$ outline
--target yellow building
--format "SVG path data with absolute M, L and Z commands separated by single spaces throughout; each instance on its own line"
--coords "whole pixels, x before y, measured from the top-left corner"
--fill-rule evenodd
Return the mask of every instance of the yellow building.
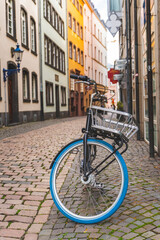
M 75 80 L 74 79 L 70 79 L 70 74 L 84 75 L 84 52 L 83 31 L 83 11 L 84 1 L 82 0 L 69 0 L 67 1 L 68 21 L 68 45 L 69 67 L 69 102 L 69 108 L 70 116 L 80 116 L 84 115 L 84 97 L 83 88 L 84 88 L 83 84 L 74 84 Z

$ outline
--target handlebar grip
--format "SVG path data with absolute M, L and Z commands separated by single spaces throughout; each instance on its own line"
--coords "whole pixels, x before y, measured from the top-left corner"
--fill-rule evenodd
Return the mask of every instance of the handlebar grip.
M 87 81 L 88 79 L 88 77 L 86 76 L 81 76 L 73 74 L 72 75 L 71 73 L 70 78 L 77 79 L 84 81 Z
M 78 79 L 79 76 L 74 74 L 72 74 L 71 73 L 70 78 L 77 79 Z

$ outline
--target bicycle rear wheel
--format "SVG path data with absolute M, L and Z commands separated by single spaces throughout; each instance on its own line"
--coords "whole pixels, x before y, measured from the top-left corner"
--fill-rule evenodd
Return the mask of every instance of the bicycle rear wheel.
M 128 180 L 128 174 L 126 165 L 122 157 L 118 151 L 113 155 L 100 167 L 96 170 L 103 168 L 108 163 L 115 159 L 110 165 L 97 175 L 97 171 L 93 172 L 86 183 L 83 179 L 83 140 L 81 139 L 67 145 L 57 156 L 52 168 L 50 178 L 50 188 L 52 197 L 57 207 L 65 216 L 74 221 L 85 224 L 89 224 L 99 222 L 111 216 L 120 206 L 127 192 Z M 94 157 L 91 162 L 91 169 L 95 168 L 98 164 L 104 160 L 106 156 L 113 152 L 113 147 L 102 140 L 92 139 L 88 139 L 87 143 L 90 149 L 97 149 L 94 152 Z M 89 154 L 90 157 L 93 154 Z

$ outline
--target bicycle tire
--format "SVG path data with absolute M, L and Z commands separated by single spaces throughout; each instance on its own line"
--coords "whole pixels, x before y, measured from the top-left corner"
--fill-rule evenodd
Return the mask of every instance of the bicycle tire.
M 68 218 L 76 222 L 84 224 L 89 224 L 96 223 L 108 218 L 115 213 L 122 203 L 125 197 L 127 191 L 128 183 L 128 174 L 126 165 L 123 158 L 118 151 L 114 154 L 115 161 L 113 165 L 111 164 L 110 169 L 105 170 L 101 172 L 101 176 L 97 175 L 95 178 L 95 174 L 91 177 L 95 180 L 95 185 L 91 186 L 91 180 L 89 184 L 83 184 L 80 168 L 83 161 L 83 156 L 77 157 L 83 149 L 83 140 L 79 139 L 69 144 L 60 151 L 57 155 L 51 170 L 50 179 L 50 188 L 52 197 L 55 204 L 62 214 Z M 102 140 L 96 139 L 88 139 L 86 144 L 96 146 L 96 150 L 97 158 L 93 162 L 96 167 L 97 161 L 101 161 L 101 155 L 104 155 L 104 152 L 113 153 L 113 147 L 108 143 Z M 95 201 L 97 210 L 86 204 L 89 204 L 89 199 L 91 200 L 90 202 Z M 105 185 L 103 187 L 99 187 L 96 181 L 98 176 L 98 180 L 103 181 Z M 106 206 L 106 204 L 110 204 L 109 201 L 113 201 L 110 206 Z M 108 185 L 107 185 L 106 181 L 110 181 Z M 121 180 L 117 179 L 120 175 Z M 88 203 L 86 200 L 88 196 Z M 92 213 L 93 210 L 96 213 Z M 118 185 L 120 181 L 120 186 Z M 105 209 L 100 209 L 103 207 Z M 100 204 L 100 207 L 97 205 Z M 113 183 L 111 182 L 113 179 Z

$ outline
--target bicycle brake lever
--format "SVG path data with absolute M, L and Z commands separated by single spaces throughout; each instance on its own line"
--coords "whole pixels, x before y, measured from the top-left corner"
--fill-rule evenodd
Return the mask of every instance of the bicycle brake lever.
M 85 81 L 76 81 L 75 84 L 80 83 L 82 83 L 90 85 L 90 83 Z

